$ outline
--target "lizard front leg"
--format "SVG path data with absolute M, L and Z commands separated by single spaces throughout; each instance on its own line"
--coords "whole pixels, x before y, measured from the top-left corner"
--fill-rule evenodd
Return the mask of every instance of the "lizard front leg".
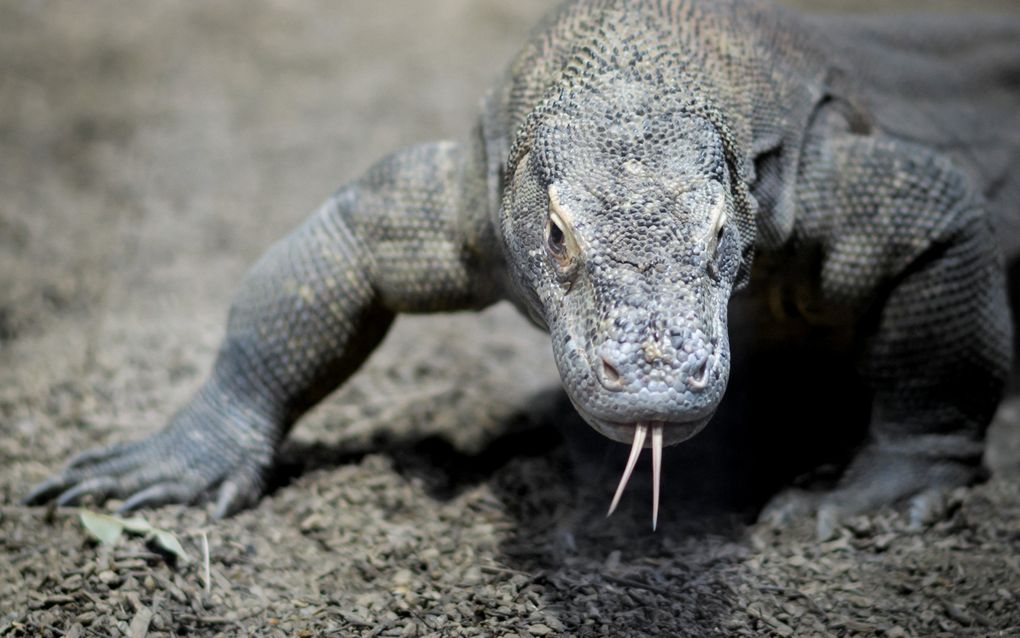
M 810 504 L 818 509 L 819 536 L 830 537 L 841 517 L 910 498 L 911 524 L 921 524 L 934 513 L 943 491 L 972 482 L 980 475 L 984 433 L 1000 397 L 1010 366 L 1012 334 L 1002 261 L 983 203 L 968 181 L 949 161 L 922 147 L 887 139 L 843 133 L 819 138 L 806 149 L 798 191 L 801 209 L 793 240 L 794 250 L 815 248 L 824 256 L 812 306 L 831 309 L 853 319 L 861 347 L 859 369 L 873 395 L 869 438 L 848 467 L 838 488 Z M 766 509 L 766 517 L 775 517 L 798 500 L 786 498 Z
M 243 279 L 230 310 L 226 334 L 209 378 L 164 429 L 140 441 L 118 444 L 79 455 L 63 471 L 35 487 L 24 499 L 33 504 L 56 498 L 58 505 L 73 504 L 88 496 L 100 501 L 110 497 L 125 498 L 121 510 L 168 502 L 191 502 L 218 488 L 215 516 L 221 516 L 252 503 L 261 493 L 278 446 L 296 419 L 353 373 L 383 337 L 396 312 L 444 310 L 480 306 L 490 302 L 495 294 L 485 275 L 481 249 L 488 218 L 483 208 L 485 175 L 476 149 L 448 143 L 418 146 L 383 159 L 361 179 L 341 189 L 296 230 L 269 249 Z

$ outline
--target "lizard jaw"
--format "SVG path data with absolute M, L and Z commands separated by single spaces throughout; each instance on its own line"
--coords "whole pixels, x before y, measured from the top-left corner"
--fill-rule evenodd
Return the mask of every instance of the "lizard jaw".
M 624 422 L 612 421 L 596 417 L 572 401 L 575 408 L 583 419 L 594 429 L 604 436 L 617 442 L 631 444 L 635 437 L 635 429 L 642 424 L 656 424 L 661 426 L 663 446 L 671 446 L 680 443 L 692 437 L 703 429 L 714 415 L 714 411 L 708 415 L 689 421 L 678 421 L 654 420 L 631 422 Z M 646 442 L 644 447 L 651 447 L 651 442 Z

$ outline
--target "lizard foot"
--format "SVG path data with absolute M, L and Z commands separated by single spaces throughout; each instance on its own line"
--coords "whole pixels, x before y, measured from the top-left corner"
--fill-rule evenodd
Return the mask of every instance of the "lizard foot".
M 952 458 L 923 451 L 924 445 L 911 445 L 911 449 L 873 444 L 863 449 L 849 466 L 837 487 L 830 492 L 812 492 L 792 488 L 780 493 L 768 503 L 759 516 L 759 520 L 775 526 L 785 526 L 795 519 L 812 514 L 816 514 L 816 529 L 819 540 L 829 540 L 836 535 L 841 525 L 847 518 L 892 504 L 905 503 L 909 529 L 920 529 L 944 517 L 947 511 L 947 495 L 953 489 L 973 483 L 982 478 L 982 468 L 969 458 Z
M 175 503 L 187 504 L 201 500 L 218 488 L 213 517 L 221 518 L 253 504 L 263 492 L 265 475 L 272 462 L 273 447 L 264 433 L 273 429 L 250 426 L 250 413 L 243 422 L 238 414 L 226 415 L 209 407 L 197 398 L 178 414 L 165 429 L 145 439 L 89 450 L 73 458 L 62 471 L 34 486 L 22 500 L 27 504 L 41 504 L 55 499 L 57 506 L 77 505 L 88 497 L 98 504 L 110 498 L 124 499 L 116 511 L 123 513 L 140 508 Z

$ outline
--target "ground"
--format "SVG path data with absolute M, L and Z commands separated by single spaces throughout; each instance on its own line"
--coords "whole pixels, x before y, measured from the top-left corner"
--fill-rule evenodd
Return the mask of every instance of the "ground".
M 255 257 L 340 185 L 390 149 L 421 141 L 465 135 L 481 96 L 548 5 L 538 0 L 344 1 L 152 2 L 49 0 L 0 4 L 0 636 L 336 635 L 403 636 L 879 635 L 894 636 L 1020 636 L 1020 403 L 1006 405 L 991 432 L 989 482 L 953 493 L 946 519 L 921 533 L 907 530 L 901 513 L 892 509 L 852 520 L 833 541 L 817 543 L 809 519 L 782 530 L 746 524 L 747 511 L 709 515 L 666 503 L 658 533 L 650 533 L 647 485 L 634 484 L 616 516 L 602 520 L 626 446 L 598 442 L 602 461 L 581 460 L 585 429 L 563 404 L 546 338 L 504 305 L 473 315 L 403 318 L 363 371 L 297 427 L 271 491 L 254 509 L 214 522 L 202 507 L 168 507 L 144 513 L 151 522 L 174 532 L 195 561 L 174 561 L 135 536 L 99 547 L 83 531 L 75 511 L 22 507 L 17 498 L 77 450 L 152 432 L 196 389 L 216 350 L 232 288 Z M 712 492 L 700 475 L 668 483 L 668 490 Z M 985 6 L 1012 7 L 1013 0 L 985 0 Z M 209 577 L 201 563 L 208 539 Z

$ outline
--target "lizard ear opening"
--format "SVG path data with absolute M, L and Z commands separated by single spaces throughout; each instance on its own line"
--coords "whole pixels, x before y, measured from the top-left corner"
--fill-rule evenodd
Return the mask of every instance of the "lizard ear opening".
M 795 216 L 794 193 L 796 164 L 798 160 L 797 154 L 788 152 L 786 147 L 778 140 L 756 151 L 754 159 L 754 177 L 751 187 L 751 193 L 757 204 L 757 246 L 768 249 L 777 248 L 787 240 L 792 232 Z

